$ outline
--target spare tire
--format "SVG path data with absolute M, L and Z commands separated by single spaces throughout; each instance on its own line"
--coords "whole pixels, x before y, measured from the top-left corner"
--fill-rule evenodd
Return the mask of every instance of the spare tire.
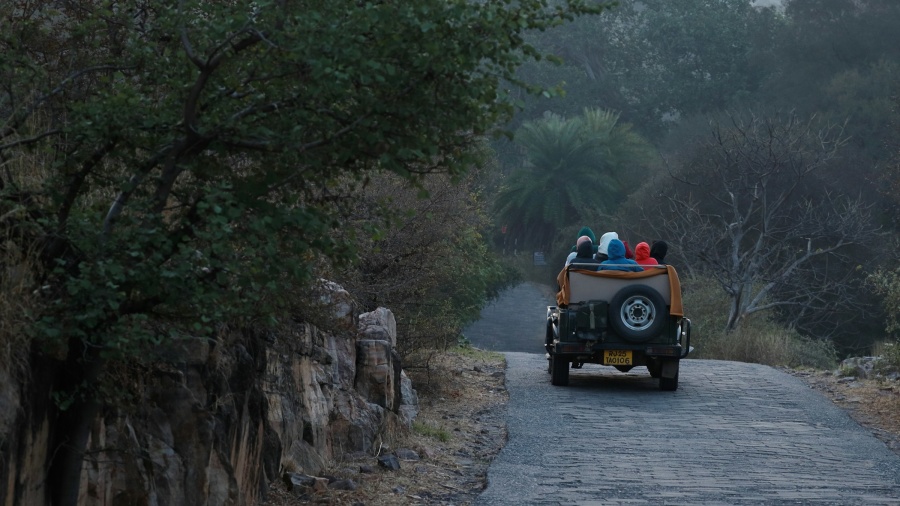
M 665 327 L 666 316 L 666 306 L 663 297 L 654 289 L 646 285 L 629 285 L 617 292 L 613 298 L 609 307 L 609 323 L 616 334 L 631 342 L 645 342 L 659 335 Z

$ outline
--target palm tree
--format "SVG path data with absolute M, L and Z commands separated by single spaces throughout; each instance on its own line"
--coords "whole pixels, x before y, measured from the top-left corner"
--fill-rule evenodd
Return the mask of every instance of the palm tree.
M 516 133 L 514 141 L 526 150 L 526 161 L 524 166 L 513 172 L 500 190 L 495 202 L 497 217 L 507 228 L 510 236 L 522 238 L 525 245 L 544 246 L 555 238 L 559 229 L 571 223 L 612 210 L 625 196 L 622 186 L 622 169 L 637 163 L 649 163 L 650 145 L 631 131 L 627 125 L 618 125 L 618 115 L 607 111 L 586 109 L 582 116 L 569 119 L 550 113 L 540 120 L 525 123 Z

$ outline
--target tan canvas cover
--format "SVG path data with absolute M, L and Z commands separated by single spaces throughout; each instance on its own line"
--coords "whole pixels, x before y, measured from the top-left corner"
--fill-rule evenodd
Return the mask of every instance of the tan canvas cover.
M 569 304 L 570 291 L 569 284 L 569 272 L 576 272 L 590 276 L 602 278 L 633 279 L 639 279 L 664 275 L 668 276 L 670 294 L 670 315 L 684 317 L 679 279 L 674 266 L 668 265 L 664 268 L 650 267 L 641 272 L 630 272 L 609 270 L 599 271 L 593 271 L 575 268 L 564 268 L 559 274 L 557 279 L 560 290 L 557 294 L 557 304 L 561 306 Z

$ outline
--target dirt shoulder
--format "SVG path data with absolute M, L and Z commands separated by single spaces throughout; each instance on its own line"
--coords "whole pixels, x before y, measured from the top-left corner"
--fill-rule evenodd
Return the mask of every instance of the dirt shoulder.
M 785 369 L 783 370 L 806 382 L 810 387 L 826 396 L 836 405 L 846 411 L 856 422 L 872 431 L 874 435 L 896 454 L 900 455 L 900 383 L 878 379 L 861 379 L 837 376 L 829 371 L 801 371 Z

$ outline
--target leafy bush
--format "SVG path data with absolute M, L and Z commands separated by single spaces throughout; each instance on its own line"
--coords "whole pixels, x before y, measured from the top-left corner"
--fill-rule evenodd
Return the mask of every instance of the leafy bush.
M 334 277 L 369 311 L 381 305 L 394 311 L 398 327 L 398 350 L 404 358 L 413 353 L 445 349 L 456 344 L 461 328 L 476 319 L 487 300 L 518 278 L 516 271 L 501 261 L 488 248 L 482 230 L 486 228 L 485 203 L 480 194 L 479 172 L 475 172 L 452 185 L 446 176 L 431 175 L 422 181 L 422 186 L 428 193 L 428 199 L 420 198 L 420 189 L 406 184 L 398 177 L 387 174 L 375 175 L 357 201 L 357 217 L 348 225 L 359 239 L 356 244 L 359 261 L 352 265 L 335 265 Z M 361 233 L 366 229 L 374 227 L 376 234 Z
M 874 371 L 883 374 L 900 371 L 900 342 L 893 341 L 876 343 L 873 349 L 873 356 L 880 357 L 874 364 Z
M 882 302 L 887 315 L 887 320 L 885 330 L 889 333 L 893 332 L 896 333 L 900 332 L 900 268 L 892 271 L 888 270 L 880 270 L 868 277 L 869 283 L 874 287 L 875 291 L 883 297 Z

